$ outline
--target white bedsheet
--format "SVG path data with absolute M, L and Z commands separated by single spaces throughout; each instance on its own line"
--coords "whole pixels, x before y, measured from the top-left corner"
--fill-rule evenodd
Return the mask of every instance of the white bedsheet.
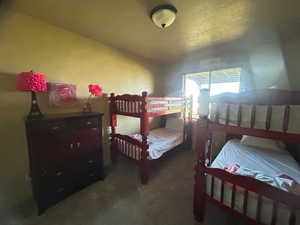
M 166 128 L 157 128 L 159 129 L 154 129 L 149 132 L 148 139 L 149 147 L 148 151 L 149 153 L 149 157 L 152 159 L 157 159 L 159 158 L 166 152 L 177 146 L 183 142 L 183 132 L 172 129 Z M 139 140 L 141 140 L 141 135 L 139 134 L 130 135 Z
M 253 170 L 260 171 L 264 174 L 272 177 L 276 177 L 281 175 L 286 174 L 295 179 L 300 184 L 300 167 L 295 160 L 288 151 L 284 153 L 268 150 L 255 148 L 247 146 L 240 144 L 240 140 L 234 139 L 227 142 L 224 146 L 221 151 L 213 162 L 211 167 L 224 169 L 226 166 L 227 168 L 235 164 L 237 164 L 246 168 Z
M 288 152 L 282 153 L 249 147 L 241 144 L 239 140 L 233 139 L 226 143 L 219 154 L 213 162 L 211 167 L 224 169 L 225 167 L 229 167 L 236 164 L 252 170 L 258 170 L 269 176 L 278 176 L 282 174 L 286 174 L 294 178 L 298 183 L 300 180 L 300 167 Z M 263 197 L 261 213 L 261 222 L 264 224 L 271 224 L 272 214 L 272 201 Z M 246 215 L 254 220 L 256 218 L 257 200 L 257 195 L 249 193 L 248 198 Z M 283 205 L 279 205 L 277 217 L 277 225 L 288 225 L 290 213 L 288 209 Z M 235 198 L 234 207 L 235 210 L 242 213 L 243 211 L 244 193 L 238 191 Z M 231 199 L 232 187 L 229 185 L 225 185 L 224 190 L 224 197 L 223 204 L 231 207 Z M 221 197 L 221 180 L 215 177 L 215 183 L 213 192 L 214 194 L 214 199 L 220 201 Z M 206 191 L 209 195 L 211 191 L 211 182 L 212 178 L 209 174 L 206 179 Z M 297 220 L 296 224 L 298 224 L 300 220 L 300 213 L 299 210 L 296 214 Z

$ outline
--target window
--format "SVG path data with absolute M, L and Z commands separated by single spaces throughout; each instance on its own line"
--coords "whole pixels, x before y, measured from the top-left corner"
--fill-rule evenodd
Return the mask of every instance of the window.
M 185 95 L 188 97 L 193 95 L 193 115 L 197 115 L 198 104 L 198 100 L 200 89 L 206 88 L 209 89 L 210 96 L 212 96 L 226 92 L 237 93 L 240 91 L 240 76 L 241 70 L 240 66 L 235 68 L 232 68 L 220 70 L 216 70 L 205 72 L 186 74 L 184 77 L 184 81 Z

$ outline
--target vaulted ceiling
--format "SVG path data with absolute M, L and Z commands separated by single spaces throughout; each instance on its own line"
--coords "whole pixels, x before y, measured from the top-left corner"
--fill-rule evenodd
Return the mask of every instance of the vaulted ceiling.
M 49 23 L 93 39 L 122 50 L 140 56 L 162 63 L 169 63 L 186 54 L 213 46 L 236 41 L 241 48 L 252 43 L 252 47 L 258 42 L 269 40 L 274 32 L 282 36 L 291 36 L 300 26 L 300 4 L 298 0 L 171 0 L 167 1 L 162 0 L 70 0 L 4 0 L 5 6 L 41 19 Z M 152 8 L 163 3 L 172 3 L 178 10 L 177 19 L 173 25 L 163 30 L 155 26 L 150 19 L 149 14 Z

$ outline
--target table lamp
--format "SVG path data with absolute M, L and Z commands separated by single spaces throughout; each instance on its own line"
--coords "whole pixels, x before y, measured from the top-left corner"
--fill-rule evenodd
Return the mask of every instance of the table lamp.
M 17 90 L 22 91 L 31 91 L 31 108 L 28 117 L 32 119 L 36 118 L 40 118 L 43 116 L 40 110 L 38 105 L 36 96 L 36 92 L 42 92 L 47 91 L 47 87 L 46 82 L 45 75 L 42 73 L 30 71 L 31 72 L 21 72 L 18 79 L 17 86 Z

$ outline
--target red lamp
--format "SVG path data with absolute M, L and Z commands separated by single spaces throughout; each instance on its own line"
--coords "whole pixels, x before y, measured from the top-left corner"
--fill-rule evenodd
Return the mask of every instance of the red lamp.
M 42 92 L 47 91 L 47 88 L 45 76 L 43 73 L 40 73 L 31 71 L 29 72 L 21 72 L 18 79 L 17 86 L 17 90 L 22 91 L 31 91 L 32 95 L 31 108 L 28 117 L 32 118 L 36 118 L 41 117 L 43 116 L 40 110 L 38 105 L 36 96 L 36 92 Z

